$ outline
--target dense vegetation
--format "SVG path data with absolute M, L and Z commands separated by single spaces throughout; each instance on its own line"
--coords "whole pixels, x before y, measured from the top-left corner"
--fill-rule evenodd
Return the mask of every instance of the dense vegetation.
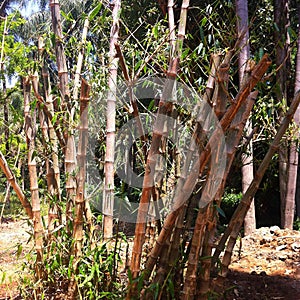
M 276 225 L 298 229 L 300 213 L 299 190 L 297 182 L 299 123 L 300 54 L 298 54 L 299 6 L 295 1 L 228 1 L 132 1 L 50 1 L 36 1 L 41 10 L 26 17 L 22 15 L 22 1 L 2 1 L 0 9 L 1 71 L 0 116 L 0 196 L 2 211 L 18 198 L 32 223 L 34 247 L 29 259 L 29 276 L 25 277 L 21 291 L 23 298 L 50 299 L 64 296 L 70 299 L 209 299 L 222 295 L 222 282 L 227 273 L 233 247 L 254 196 L 256 221 L 252 219 L 252 227 Z M 245 185 L 245 172 L 252 172 L 249 182 Z M 248 7 L 246 18 L 237 7 Z M 223 236 L 217 246 L 214 241 L 222 232 Z M 250 165 L 250 171 L 241 170 Z M 243 63 L 243 54 L 248 55 Z

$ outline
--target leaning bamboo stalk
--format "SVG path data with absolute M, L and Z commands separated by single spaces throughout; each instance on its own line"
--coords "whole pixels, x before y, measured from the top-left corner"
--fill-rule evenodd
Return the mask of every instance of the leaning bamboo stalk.
M 216 194 L 215 201 L 216 205 L 220 206 L 221 201 L 224 191 L 227 178 L 237 150 L 237 146 L 241 139 L 245 125 L 248 119 L 250 114 L 256 98 L 258 94 L 258 91 L 253 91 L 249 96 L 247 102 L 243 104 L 227 132 L 226 139 L 226 149 L 227 163 L 222 182 Z M 216 210 L 212 209 L 209 216 L 208 223 L 210 226 L 206 233 L 206 240 L 209 241 L 204 247 L 202 256 L 209 258 L 201 262 L 203 272 L 200 276 L 200 282 L 198 292 L 199 296 L 207 295 L 210 285 L 210 278 L 211 268 L 213 265 L 211 257 L 212 257 L 212 242 L 215 236 L 216 226 L 217 225 Z
M 179 250 L 180 240 L 181 233 L 183 228 L 182 224 L 184 219 L 185 214 L 185 210 L 182 210 L 178 217 L 176 224 L 178 224 L 174 230 L 172 237 L 165 241 L 164 249 L 160 257 L 159 268 L 154 279 L 153 278 L 153 283 L 162 286 L 165 279 L 170 269 L 173 265 L 177 258 Z M 168 12 L 169 40 L 169 44 L 170 48 L 169 55 L 172 59 L 176 54 L 176 49 L 177 41 L 175 21 L 174 10 L 174 0 L 168 0 L 168 6 L 167 4 Z M 172 128 L 168 128 L 172 125 L 167 122 L 164 127 L 164 132 L 163 136 L 167 136 L 170 129 L 173 130 L 173 136 L 174 140 L 177 140 L 177 121 L 178 113 L 173 104 L 171 115 L 172 116 L 171 120 L 173 124 Z M 161 157 L 159 157 L 157 162 L 155 171 L 158 178 L 163 169 Z M 156 203 L 155 201 L 160 198 L 159 188 L 161 188 L 163 177 L 160 182 L 156 182 L 156 187 L 155 185 L 156 193 L 156 197 L 153 202 Z M 166 139 L 162 137 L 161 146 L 161 152 L 166 154 Z M 174 153 L 175 161 L 180 166 L 178 151 L 175 146 L 173 153 Z M 176 95 L 172 92 L 171 99 L 175 99 Z M 175 165 L 174 171 L 180 172 Z M 180 174 L 175 174 L 175 177 L 179 178 Z M 160 231 L 161 229 L 161 224 L 159 223 Z M 165 291 L 162 289 L 161 294 Z M 175 87 L 173 90 L 177 89 Z M 172 191 L 169 192 L 172 194 Z M 153 245 L 152 243 L 151 249 Z
M 198 263 L 192 263 L 192 259 L 198 261 L 199 253 L 201 248 L 200 243 L 201 245 L 201 236 L 202 230 L 200 229 L 204 223 L 203 217 L 204 213 L 206 216 L 206 210 L 200 209 L 198 213 L 198 218 L 197 218 L 190 249 L 186 249 L 190 251 L 189 252 L 188 268 L 185 277 L 186 279 L 184 285 L 183 292 L 182 296 L 184 297 L 189 295 L 193 284 L 193 280 L 189 280 L 194 276 L 189 274 L 196 273 L 196 271 L 191 269 L 194 265 L 197 270 Z M 216 54 L 212 56 L 211 65 L 211 71 L 209 77 L 207 81 L 207 85 L 203 97 L 203 101 L 208 102 L 208 104 L 211 100 L 213 89 L 215 85 L 216 74 L 218 67 L 220 63 L 221 56 L 220 54 Z M 197 122 L 194 135 L 196 139 L 196 133 L 197 131 L 197 139 L 202 140 L 206 133 L 201 128 L 203 123 L 207 116 L 202 116 L 202 123 L 199 118 Z M 198 254 L 195 254 L 197 251 L 198 248 Z M 204 150 L 205 149 L 201 149 L 200 152 Z M 182 214 L 182 212 L 179 213 Z
M 189 255 L 187 272 L 185 276 L 186 278 L 181 299 L 183 300 L 192 299 L 196 292 L 197 270 L 198 270 L 199 258 L 201 251 L 202 247 L 203 235 L 205 229 L 207 225 L 207 218 L 209 211 L 207 207 L 203 208 L 200 208 L 198 214 L 194 230 L 190 254 Z
M 253 88 L 262 77 L 271 63 L 267 55 L 265 55 L 259 63 L 253 70 L 249 79 L 240 91 L 223 117 L 220 122 L 220 127 L 216 128 L 216 129 L 211 136 L 204 150 L 201 154 L 199 158 L 195 163 L 188 177 L 184 181 L 180 178 L 174 198 L 174 209 L 167 217 L 161 232 L 158 237 L 156 242 L 148 258 L 145 269 L 145 278 L 151 275 L 154 266 L 160 253 L 162 246 L 171 233 L 175 221 L 183 203 L 187 200 L 185 195 L 191 190 L 193 190 L 197 180 L 199 173 L 201 174 L 211 155 L 211 151 L 208 149 L 213 149 L 215 145 L 218 145 L 220 133 L 221 130 L 225 131 L 233 120 L 240 107 L 245 101 Z M 195 170 L 195 166 L 199 166 L 198 170 Z
M 227 178 L 237 150 L 237 146 L 242 136 L 244 127 L 245 127 L 247 119 L 248 119 L 258 93 L 257 91 L 253 91 L 249 96 L 248 100 L 241 108 L 239 112 L 236 116 L 228 130 L 226 138 L 227 160 L 227 164 L 224 176 L 219 190 L 217 193 L 215 201 L 218 206 L 220 205 Z M 214 258 L 213 265 L 216 261 Z
M 222 179 L 221 184 L 216 194 L 215 201 L 216 205 L 219 206 L 221 201 L 221 198 L 224 192 L 226 180 L 230 170 L 238 144 L 242 136 L 245 125 L 249 117 L 256 98 L 258 93 L 257 91 L 253 91 L 249 96 L 246 102 L 242 104 L 239 110 L 226 133 L 226 150 L 227 162 L 225 171 Z M 202 256 L 207 258 L 201 261 L 201 267 L 202 271 L 199 275 L 198 293 L 198 297 L 205 297 L 209 291 L 210 283 L 210 277 L 212 262 L 211 258 L 212 254 L 212 242 L 214 238 L 217 222 L 216 213 L 216 209 L 211 209 L 208 218 L 207 223 L 211 226 L 205 231 L 204 246 Z M 251 70 L 248 68 L 245 74 L 245 80 L 248 79 Z
M 213 211 L 212 202 L 215 196 L 215 195 L 211 193 L 212 188 L 215 182 L 221 181 L 221 177 L 215 176 L 212 166 L 220 164 L 219 159 L 224 151 L 224 147 L 221 137 L 219 141 L 211 151 L 213 150 L 216 161 L 211 161 L 207 173 L 207 178 L 205 182 L 199 203 L 199 209 L 196 221 L 192 240 L 191 249 L 189 255 L 187 271 L 186 276 L 186 281 L 184 287 L 182 299 L 189 299 L 194 297 L 197 291 L 198 271 L 199 260 L 201 253 L 203 257 L 203 252 L 208 241 L 204 231 L 210 230 L 212 225 L 209 221 L 209 218 Z M 207 261 L 207 257 L 203 259 Z M 206 262 L 203 260 L 202 264 Z
M 178 33 L 178 42 L 176 52 L 177 57 L 175 59 L 171 58 L 167 75 L 168 80 L 163 90 L 162 96 L 159 103 L 159 107 L 156 121 L 154 127 L 152 141 L 147 159 L 143 184 L 142 193 L 139 206 L 136 226 L 134 243 L 132 253 L 131 265 L 130 267 L 133 279 L 137 278 L 140 272 L 141 257 L 144 240 L 147 216 L 150 198 L 151 196 L 154 177 L 154 173 L 156 162 L 155 156 L 159 153 L 159 148 L 163 134 L 165 119 L 164 115 L 168 113 L 172 107 L 166 100 L 173 87 L 176 78 L 178 66 L 181 54 L 183 41 L 185 36 L 185 32 L 187 12 L 189 1 L 185 0 L 182 4 L 180 23 Z M 134 296 L 136 292 L 136 287 L 134 284 L 127 294 L 127 299 L 130 299 L 132 295 Z
M 36 275 L 38 280 L 42 278 L 42 273 L 41 264 L 43 257 L 43 235 L 44 231 L 41 218 L 40 205 L 39 193 L 38 188 L 38 183 L 36 163 L 36 159 L 34 155 L 35 149 L 35 140 L 36 136 L 35 121 L 35 117 L 33 118 L 31 117 L 30 106 L 30 92 L 31 88 L 30 81 L 28 77 L 23 79 L 24 95 L 24 107 L 25 127 L 25 131 L 28 150 L 28 165 L 30 184 L 31 197 L 33 217 L 34 237 L 35 244 L 35 248 L 37 253 L 36 264 Z
M 114 0 L 111 4 L 113 8 L 112 11 L 112 16 L 113 20 L 110 35 L 109 62 L 109 70 L 108 87 L 106 119 L 106 140 L 105 163 L 104 169 L 105 175 L 104 185 L 103 202 L 102 213 L 103 211 L 103 232 L 104 238 L 111 238 L 113 234 L 113 221 L 114 199 L 114 165 L 115 143 L 115 125 L 116 107 L 117 81 L 118 59 L 116 56 L 116 52 L 115 45 L 118 41 L 119 35 L 119 15 L 121 7 L 121 0 Z
M 211 166 L 216 165 L 220 163 L 218 160 L 224 150 L 224 146 L 220 137 L 220 142 L 212 150 L 217 161 L 211 161 L 209 168 L 207 172 L 207 177 L 201 196 L 199 203 L 199 209 L 196 221 L 192 240 L 191 249 L 189 254 L 188 265 L 186 275 L 186 280 L 184 286 L 183 292 L 182 299 L 193 299 L 197 291 L 198 271 L 199 260 L 201 253 L 203 257 L 203 251 L 206 245 L 207 239 L 205 235 L 205 230 L 210 230 L 212 224 L 208 222 L 211 213 L 213 209 L 212 204 L 215 195 L 211 193 L 211 187 L 214 186 L 214 182 L 221 179 L 210 173 L 214 172 Z
M 228 265 L 230 264 L 232 252 L 234 246 L 245 216 L 251 204 L 252 199 L 258 189 L 265 172 L 266 171 L 273 156 L 279 148 L 280 142 L 289 125 L 298 106 L 300 102 L 300 91 L 297 91 L 295 95 L 288 111 L 282 121 L 278 129 L 273 141 L 270 146 L 268 151 L 260 165 L 252 181 L 239 204 L 232 217 L 225 232 L 222 237 L 216 249 L 214 256 L 214 261 L 218 258 L 220 254 L 223 250 L 226 242 L 229 236 L 229 241 L 222 262 L 222 269 L 219 274 L 221 278 L 226 277 L 228 270 Z
M 184 209 L 182 209 L 177 218 L 173 234 L 172 235 L 172 242 L 170 251 L 169 262 L 170 267 L 176 261 L 179 253 L 180 238 L 184 228 L 184 223 L 187 207 L 187 203 L 184 204 Z M 220 58 L 221 58 L 220 54 L 212 55 L 211 72 L 208 79 L 205 93 L 203 99 L 206 102 L 210 101 L 211 96 L 213 88 L 215 85 L 216 72 L 220 63 Z M 207 134 L 200 124 L 203 124 L 207 118 L 206 114 L 202 113 L 198 115 L 197 123 L 193 137 L 193 140 L 201 141 L 201 142 L 197 142 L 198 150 L 199 152 L 203 151 L 201 143 L 202 144 L 202 139 L 206 139 Z M 187 156 L 186 160 L 189 161 L 193 158 Z M 194 151 L 188 152 L 192 155 L 194 155 Z M 186 171 L 184 167 L 185 177 L 187 176 Z
M 16 193 L 17 196 L 25 210 L 27 214 L 30 219 L 33 219 L 33 216 L 32 207 L 29 201 L 25 196 L 24 193 L 18 183 L 4 156 L 2 152 L 0 150 L 0 167 L 5 175 L 8 181 Z
M 172 74 L 169 69 L 168 75 L 169 79 L 173 75 L 173 80 L 168 81 L 164 88 L 162 97 L 160 101 L 157 118 L 154 127 L 152 141 L 148 155 L 147 160 L 145 173 L 144 177 L 142 193 L 139 206 L 136 226 L 134 243 L 132 253 L 131 264 L 130 268 L 133 276 L 133 278 L 137 278 L 140 271 L 141 256 L 142 252 L 142 247 L 144 243 L 145 232 L 146 226 L 146 222 L 150 198 L 152 194 L 152 188 L 154 180 L 154 173 L 156 162 L 156 156 L 159 152 L 159 148 L 161 144 L 161 140 L 163 135 L 163 131 L 165 120 L 164 115 L 166 115 L 169 110 L 168 104 L 165 100 L 169 93 L 169 92 L 173 85 L 174 76 L 176 76 L 176 72 Z M 175 61 L 175 65 L 171 64 L 171 70 L 176 70 L 177 66 L 177 61 Z M 130 292 L 127 296 L 127 299 L 131 299 L 131 295 Z

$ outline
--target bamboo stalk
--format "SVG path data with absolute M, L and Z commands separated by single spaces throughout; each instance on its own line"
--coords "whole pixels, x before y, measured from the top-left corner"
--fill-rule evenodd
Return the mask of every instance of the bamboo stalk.
M 184 300 L 193 299 L 196 292 L 196 284 L 197 278 L 198 262 L 200 254 L 202 249 L 203 235 L 205 229 L 207 225 L 207 217 L 210 210 L 206 207 L 204 208 L 200 208 L 198 214 L 194 230 L 190 253 L 189 254 L 187 273 L 186 272 L 185 278 L 186 278 L 181 299 Z
M 256 98 L 259 92 L 255 91 L 248 96 L 248 101 L 241 106 L 240 110 L 232 122 L 230 127 L 227 132 L 226 139 L 226 149 L 227 163 L 222 182 L 216 194 L 215 201 L 216 206 L 220 206 L 221 201 L 224 191 L 227 178 L 237 150 L 237 146 L 241 139 L 245 125 L 250 114 Z M 213 266 L 212 259 L 208 258 L 202 262 L 202 267 L 203 273 L 199 275 L 201 276 L 199 284 L 198 293 L 200 296 L 206 295 L 209 289 L 211 268 Z M 203 256 L 208 257 L 212 257 L 212 249 L 213 245 L 212 242 L 214 238 L 217 222 L 216 213 L 215 209 L 212 209 L 209 216 L 208 223 L 210 225 L 210 229 L 206 231 L 206 239 L 208 242 L 203 251 Z
M 111 3 L 112 7 L 112 18 L 113 18 L 110 35 L 109 62 L 109 70 L 108 87 L 109 89 L 107 99 L 106 124 L 106 141 L 105 164 L 104 168 L 105 176 L 104 184 L 103 203 L 102 211 L 103 213 L 103 232 L 104 238 L 111 238 L 113 234 L 113 221 L 114 199 L 114 165 L 115 143 L 115 125 L 116 105 L 117 83 L 118 58 L 116 56 L 116 52 L 115 45 L 118 41 L 119 35 L 119 15 L 121 7 L 121 0 L 115 0 Z
M 157 118 L 154 127 L 152 141 L 147 159 L 144 179 L 142 193 L 139 206 L 135 234 L 130 270 L 131 270 L 133 279 L 137 278 L 140 272 L 141 257 L 145 234 L 146 221 L 154 177 L 154 173 L 156 162 L 155 157 L 159 152 L 159 148 L 163 134 L 163 131 L 165 120 L 162 116 L 167 114 L 172 106 L 167 100 L 171 90 L 172 91 L 182 50 L 182 46 L 185 34 L 187 11 L 189 4 L 189 0 L 183 0 L 181 14 L 176 47 L 176 59 L 171 58 L 167 75 L 168 80 L 163 90 L 162 96 L 160 100 Z M 136 294 L 136 286 L 134 283 L 127 294 L 127 299 L 129 299 Z
M 228 266 L 231 260 L 232 251 L 234 246 L 245 216 L 251 204 L 252 199 L 254 196 L 273 156 L 278 149 L 282 137 L 286 131 L 300 102 L 300 91 L 296 91 L 295 95 L 288 111 L 283 119 L 271 144 L 268 151 L 255 174 L 254 178 L 243 196 L 228 225 L 228 226 L 219 243 L 214 254 L 214 262 L 218 258 L 220 254 L 223 250 L 226 242 L 229 236 L 229 241 L 222 262 L 222 269 L 219 275 L 220 282 L 227 275 L 228 271 Z
M 38 104 L 39 111 L 38 111 L 40 126 L 42 133 L 42 142 L 45 160 L 46 174 L 47 189 L 48 193 L 48 197 L 53 198 L 55 197 L 57 189 L 57 185 L 55 180 L 54 173 L 52 166 L 50 165 L 49 154 L 51 150 L 48 146 L 50 142 L 48 134 L 48 128 L 47 119 L 45 115 L 43 110 L 41 108 Z M 55 222 L 58 218 L 58 211 L 56 207 L 56 203 L 51 203 L 51 200 L 49 204 L 48 215 L 48 234 L 51 240 L 52 231 L 53 231 L 55 227 Z
M 89 18 L 87 17 L 84 22 L 84 24 L 82 32 L 81 42 L 79 46 L 79 53 L 78 55 L 76 68 L 74 78 L 74 84 L 73 97 L 73 101 L 77 102 L 80 85 L 80 81 L 81 73 L 83 62 L 85 51 L 86 41 L 88 32 L 89 24 Z
M 83 235 L 83 213 L 85 205 L 84 204 L 84 190 L 86 174 L 86 156 L 88 141 L 88 107 L 90 92 L 90 87 L 86 81 L 82 79 L 81 91 L 80 100 L 80 122 L 79 131 L 78 152 L 77 156 L 78 166 L 78 170 L 77 181 L 78 185 L 75 200 L 75 211 L 74 230 L 73 234 L 74 242 L 74 253 L 77 258 L 81 256 L 81 250 Z
M 25 196 L 23 191 L 17 182 L 17 181 L 5 158 L 2 152 L 0 150 L 0 167 L 5 175 L 8 181 L 16 193 L 16 194 L 22 205 L 25 210 L 26 213 L 30 219 L 33 219 L 33 216 L 32 207 L 29 201 Z
M 169 252 L 169 266 L 173 265 L 177 260 L 179 253 L 180 243 L 181 243 L 180 239 L 182 234 L 184 230 L 184 222 L 188 205 L 188 203 L 185 203 L 183 208 L 179 214 L 176 221 L 174 231 L 172 235 L 172 239 L 171 248 Z M 208 79 L 206 90 L 203 101 L 209 102 L 211 95 L 215 82 L 216 71 L 218 66 L 220 62 L 220 54 L 212 56 L 211 72 Z M 205 114 L 199 114 L 198 117 L 197 123 L 193 137 L 193 140 L 197 140 L 198 145 L 199 149 L 198 150 L 199 152 L 203 151 L 202 146 L 202 141 L 206 138 L 207 134 L 204 130 L 202 124 L 204 124 L 205 120 L 208 116 Z M 187 161 L 189 161 L 193 158 L 187 156 Z M 185 176 L 187 176 L 186 169 L 184 167 Z M 194 155 L 193 150 L 189 153 Z
M 136 98 L 133 92 L 133 85 L 134 81 L 130 78 L 126 63 L 122 52 L 119 44 L 115 42 L 115 47 L 117 56 L 118 56 L 121 68 L 128 87 L 128 93 L 130 101 L 132 108 L 132 115 L 135 117 L 136 125 L 138 132 L 143 144 L 142 143 L 142 148 L 145 160 L 146 160 L 147 154 L 147 150 L 146 146 L 147 140 L 147 136 L 145 135 L 143 125 L 140 116 L 136 100 Z
M 38 184 L 36 163 L 36 159 L 34 154 L 35 150 L 35 139 L 36 135 L 35 122 L 35 113 L 33 118 L 31 117 L 30 110 L 30 91 L 31 87 L 30 82 L 28 77 L 23 79 L 24 95 L 24 107 L 25 127 L 25 131 L 28 150 L 28 165 L 30 184 L 33 219 L 34 234 L 35 248 L 37 253 L 36 264 L 35 262 L 36 270 L 36 276 L 39 281 L 42 277 L 42 268 L 41 264 L 43 257 L 43 235 L 44 231 L 41 218 L 40 207 L 40 201 L 39 197 Z
M 157 200 L 161 197 L 160 190 L 164 190 L 164 193 L 171 198 L 174 191 L 172 190 L 167 191 L 168 187 L 165 178 L 165 184 L 163 184 L 164 180 L 163 178 L 164 168 L 168 167 L 163 165 L 164 161 L 162 155 L 169 153 L 168 146 L 167 137 L 170 131 L 173 131 L 172 135 L 172 139 L 176 141 L 178 136 L 178 131 L 177 119 L 179 115 L 173 103 L 170 103 L 170 110 L 167 114 L 171 117 L 164 123 L 163 132 L 163 136 L 161 140 L 160 151 L 161 156 L 158 157 L 155 168 L 155 181 L 156 197 L 152 197 L 155 205 Z M 158 284 L 161 288 L 159 300 L 165 292 L 165 283 L 172 270 L 175 266 L 175 263 L 179 253 L 180 239 L 183 227 L 179 220 L 178 227 L 174 229 L 173 236 L 166 240 L 160 258 L 159 267 L 153 280 L 153 284 Z M 170 42 L 170 58 L 174 57 L 176 49 L 176 38 L 174 17 L 173 8 L 174 3 L 170 3 L 168 9 L 171 13 L 169 16 Z M 179 179 L 180 173 L 180 159 L 177 147 L 175 147 L 173 152 L 175 159 L 175 166 L 172 168 L 170 176 L 172 176 L 172 170 L 176 173 L 173 175 Z M 177 96 L 175 92 L 177 83 L 174 81 L 174 86 L 169 97 L 170 98 L 175 100 Z M 161 230 L 161 223 L 158 219 L 158 234 Z M 185 211 L 182 210 L 180 216 L 184 217 Z M 157 214 L 157 218 L 160 218 L 159 214 Z M 151 246 L 152 249 L 154 243 Z
M 82 255 L 82 251 L 83 235 L 84 231 L 83 227 L 84 223 L 85 198 L 84 196 L 86 173 L 86 156 L 88 141 L 88 105 L 89 101 L 90 87 L 86 81 L 83 78 L 82 81 L 80 99 L 80 120 L 79 131 L 78 150 L 77 159 L 78 163 L 77 186 L 76 194 L 75 199 L 75 207 L 73 237 L 72 255 L 74 255 L 73 267 L 74 273 L 70 281 L 68 289 L 68 296 L 71 299 L 75 299 L 76 295 L 76 283 L 74 275 L 77 271 L 78 264 Z
M 189 191 L 193 190 L 199 173 L 201 174 L 211 155 L 211 150 L 218 144 L 221 131 L 225 131 L 233 120 L 240 107 L 245 101 L 253 88 L 262 77 L 271 62 L 266 54 L 259 63 L 253 70 L 250 78 L 249 79 L 240 91 L 220 122 L 220 127 L 216 128 L 216 129 L 211 136 L 204 150 L 201 154 L 199 158 L 195 163 L 188 177 L 184 180 L 179 180 L 175 194 L 174 201 L 174 209 L 167 217 L 161 232 L 158 237 L 156 242 L 148 258 L 145 269 L 145 278 L 147 279 L 151 274 L 154 266 L 160 253 L 164 240 L 168 239 L 176 219 L 183 203 L 187 200 L 185 195 Z M 196 166 L 200 168 L 197 171 L 195 168 Z
M 207 82 L 205 92 L 203 96 L 203 100 L 208 103 L 211 102 L 212 95 L 216 81 L 216 73 L 219 67 L 221 59 L 221 54 L 219 53 L 215 54 L 214 53 L 211 57 L 211 67 L 209 76 Z
M 60 5 L 59 0 L 49 0 L 50 13 L 51 12 L 52 27 L 55 37 L 55 45 L 56 61 L 58 70 L 59 84 L 59 89 L 61 93 L 62 99 L 61 99 L 63 104 L 67 103 L 69 111 L 70 109 L 70 105 L 69 101 L 70 95 L 68 83 L 68 72 L 65 53 L 64 52 L 63 41 L 64 39 L 62 29 L 60 10 Z
M 51 124 L 52 124 L 52 128 L 54 128 L 55 134 L 57 137 L 60 145 L 64 150 L 66 146 L 65 140 L 63 136 L 60 131 L 60 126 L 59 122 L 54 116 L 52 109 L 49 108 L 49 103 L 45 102 L 43 98 L 38 91 L 38 76 L 33 75 L 32 77 L 31 75 L 31 80 L 34 94 L 39 103 L 40 103 L 41 107 L 46 115 Z M 56 122 L 52 123 L 54 119 L 55 121 Z
M 60 5 L 59 0 L 50 0 L 49 5 L 51 14 L 52 26 L 53 32 L 55 36 L 55 50 L 59 81 L 59 89 L 61 96 L 62 110 L 66 112 L 66 116 L 64 118 L 64 122 L 68 122 L 68 125 L 63 128 L 64 137 L 66 145 L 64 149 L 64 158 L 66 181 L 67 203 L 66 212 L 67 220 L 72 222 L 73 216 L 73 210 L 74 200 L 76 193 L 76 182 L 75 178 L 76 160 L 76 151 L 73 128 L 69 125 L 73 122 L 73 116 L 71 112 L 70 94 L 68 82 L 68 72 L 65 54 L 63 44 L 63 40 L 62 25 L 60 11 Z
M 168 22 L 170 34 L 169 44 L 170 46 L 170 57 L 174 57 L 176 48 L 176 34 L 175 29 L 176 31 L 174 12 L 174 4 L 175 6 L 174 0 L 168 0 Z
M 86 84 L 80 84 L 81 78 L 81 74 L 83 63 L 85 52 L 86 43 L 88 31 L 90 23 L 89 16 L 85 19 L 84 23 L 81 38 L 81 42 L 79 46 L 79 53 L 78 55 L 76 68 L 74 78 L 73 100 L 76 104 L 78 100 L 78 95 L 80 86 L 85 87 Z M 87 199 L 85 199 L 85 208 L 84 210 L 87 221 L 90 231 L 90 236 L 92 239 L 93 235 L 92 214 L 91 210 L 90 205 Z M 75 109 L 73 108 L 71 112 L 71 119 L 74 119 Z M 93 241 L 92 243 L 92 248 L 93 246 Z
M 39 49 L 40 55 L 42 59 L 42 72 L 43 84 L 45 99 L 45 105 L 42 105 L 42 107 L 46 106 L 46 110 L 50 113 L 48 114 L 44 111 L 48 119 L 49 137 L 51 150 L 52 162 L 54 177 L 55 184 L 57 189 L 54 194 L 57 195 L 58 202 L 61 200 L 60 177 L 60 173 L 58 152 L 58 148 L 59 140 L 63 140 L 62 136 L 57 123 L 55 127 L 53 124 L 53 117 L 51 118 L 49 117 L 54 115 L 54 111 L 53 98 L 52 96 L 50 80 L 48 67 L 46 65 L 45 60 L 46 60 L 44 48 L 44 43 L 42 38 L 39 38 Z M 61 144 L 61 146 L 64 150 L 65 143 Z M 35 95 L 39 91 L 35 88 Z M 57 136 L 57 132 L 58 133 L 60 137 Z

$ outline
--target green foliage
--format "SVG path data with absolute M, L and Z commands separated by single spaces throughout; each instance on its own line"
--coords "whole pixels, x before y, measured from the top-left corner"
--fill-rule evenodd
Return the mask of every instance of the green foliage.
M 293 229 L 296 230 L 300 231 L 300 217 L 297 217 L 295 221 L 294 220 Z
M 121 299 L 125 297 L 126 287 L 127 281 L 116 275 L 126 267 L 122 265 L 126 254 L 121 251 L 126 248 L 127 242 L 126 237 L 120 233 L 112 240 L 107 242 L 103 242 L 99 232 L 95 232 L 95 244 L 91 244 L 91 242 L 87 235 L 84 240 L 81 257 L 77 264 L 78 268 L 76 273 L 74 273 L 74 257 L 70 255 L 73 239 L 63 226 L 58 226 L 49 240 L 45 242 L 45 253 L 42 265 L 43 277 L 41 281 L 34 280 L 36 272 L 36 256 L 34 251 L 28 254 L 27 261 L 23 268 L 28 275 L 23 279 L 22 296 L 25 299 L 32 299 L 32 294 L 36 294 L 39 298 L 50 299 L 55 295 L 62 295 L 67 293 L 68 284 L 74 279 L 77 285 L 79 299 L 93 300 L 102 299 Z
M 222 199 L 221 208 L 221 212 L 219 211 L 221 217 L 224 221 L 224 216 L 227 221 L 228 221 L 231 217 L 235 209 L 240 201 L 242 197 L 242 193 L 240 192 L 236 192 L 236 191 L 232 189 L 225 191 L 225 192 Z
M 28 67 L 33 65 L 33 61 L 29 59 L 29 55 L 34 48 L 35 50 L 35 45 L 26 45 L 20 40 L 16 38 L 16 34 L 24 24 L 26 22 L 24 18 L 21 17 L 20 13 L 16 11 L 7 17 L 7 23 L 6 30 L 4 31 L 5 22 L 1 20 L 0 27 L 0 37 L 2 42 L 3 37 L 3 33 L 5 32 L 3 53 L 4 53 L 4 68 L 6 76 L 19 75 L 25 75 Z

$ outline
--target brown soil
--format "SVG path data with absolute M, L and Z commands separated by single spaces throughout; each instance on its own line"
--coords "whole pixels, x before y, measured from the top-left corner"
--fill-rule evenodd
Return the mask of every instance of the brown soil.
M 229 273 L 225 283 L 225 293 L 218 299 L 237 300 L 259 300 L 272 299 L 300 300 L 300 231 L 282 230 L 275 226 L 270 228 L 260 228 L 253 234 L 238 241 L 237 245 L 235 249 Z M 24 253 L 30 250 L 31 245 L 27 243 L 29 236 L 27 232 L 29 228 L 26 220 L 16 221 L 6 220 L 6 222 L 0 224 L 0 300 L 9 299 L 17 299 L 20 274 L 20 267 L 24 259 Z M 18 244 L 23 245 L 22 254 L 17 259 L 18 251 Z M 5 280 L 1 280 L 3 277 L 3 273 L 7 274 Z
M 300 300 L 300 232 L 291 230 L 281 230 L 276 226 L 269 228 L 264 227 L 257 230 L 250 236 L 245 237 L 237 243 L 226 283 L 226 288 L 230 290 L 223 298 L 226 299 L 261 300 L 270 299 Z
M 14 221 L 11 219 L 7 219 L 3 218 L 0 227 L 0 300 L 7 299 L 16 299 L 18 293 L 18 289 L 20 278 L 22 271 L 22 265 L 24 262 L 24 257 L 26 253 L 28 253 L 32 246 L 31 242 L 28 243 L 30 236 L 30 228 L 28 225 L 27 220 L 22 220 Z

